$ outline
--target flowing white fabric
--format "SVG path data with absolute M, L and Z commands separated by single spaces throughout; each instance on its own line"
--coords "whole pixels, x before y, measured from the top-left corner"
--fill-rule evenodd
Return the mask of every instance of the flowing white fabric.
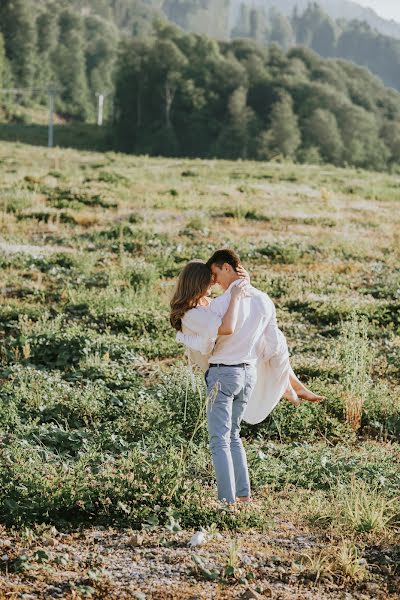
M 250 424 L 257 424 L 264 420 L 272 411 L 279 402 L 289 383 L 289 372 L 290 368 L 288 348 L 285 337 L 277 325 L 275 305 L 266 293 L 266 298 L 271 309 L 271 315 L 264 329 L 263 334 L 257 347 L 257 383 L 249 400 L 243 420 Z M 182 320 L 182 332 L 177 333 L 176 339 L 187 347 L 190 361 L 196 364 L 205 372 L 208 367 L 208 360 L 212 352 L 222 319 L 212 311 L 212 302 L 209 307 L 198 307 L 187 311 Z
M 182 332 L 178 332 L 176 336 L 177 341 L 181 342 L 186 346 L 189 365 L 196 364 L 205 372 L 208 367 L 208 359 L 212 352 L 222 320 L 219 316 L 214 313 L 207 307 L 198 306 L 186 312 L 182 319 Z

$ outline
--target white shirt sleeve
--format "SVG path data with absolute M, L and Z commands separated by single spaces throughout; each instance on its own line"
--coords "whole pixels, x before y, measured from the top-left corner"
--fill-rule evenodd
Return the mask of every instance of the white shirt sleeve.
M 203 354 L 209 354 L 212 350 L 218 334 L 218 330 L 223 319 L 213 312 L 208 308 L 197 307 L 186 312 L 182 319 L 183 325 L 189 329 L 191 333 L 178 332 L 176 336 L 177 341 L 183 344 L 193 350 L 201 352 Z
M 214 347 L 215 339 L 208 339 L 196 334 L 191 335 L 178 331 L 176 335 L 176 341 L 184 345 L 192 350 L 200 352 L 202 354 L 207 355 L 211 353 Z
M 209 308 L 214 314 L 218 316 L 222 319 L 227 311 L 229 306 L 231 297 L 230 293 L 226 292 L 218 297 L 212 300 L 209 306 Z

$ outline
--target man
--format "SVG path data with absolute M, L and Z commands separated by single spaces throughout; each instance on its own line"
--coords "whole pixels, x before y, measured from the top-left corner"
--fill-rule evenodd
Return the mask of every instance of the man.
M 217 479 L 219 499 L 233 504 L 237 496 L 243 502 L 250 502 L 250 485 L 246 457 L 240 437 L 240 426 L 242 419 L 251 424 L 256 424 L 265 420 L 283 396 L 297 407 L 302 400 L 319 402 L 325 399 L 304 386 L 294 373 L 290 363 L 287 342 L 277 323 L 275 306 L 268 295 L 248 284 L 245 296 L 236 304 L 235 317 L 227 332 L 209 339 L 208 316 L 208 310 L 218 317 L 220 324 L 231 303 L 232 288 L 241 282 L 246 273 L 240 265 L 240 259 L 233 250 L 218 250 L 207 263 L 214 279 L 226 292 L 221 296 L 211 301 L 206 312 L 195 313 L 201 309 L 197 307 L 186 312 L 186 331 L 177 331 L 176 340 L 198 354 L 193 360 L 203 371 L 208 367 L 205 374 L 208 394 L 207 410 L 209 438 Z
M 209 368 L 205 374 L 208 399 L 207 414 L 209 438 L 217 480 L 218 498 L 232 504 L 238 499 L 243 502 L 251 502 L 250 483 L 246 456 L 240 435 L 240 425 L 249 399 L 257 381 L 257 347 L 262 337 L 271 314 L 266 295 L 249 284 L 245 296 L 240 300 L 236 326 L 232 334 L 218 337 L 213 352 L 209 359 Z M 242 280 L 237 272 L 240 262 L 238 255 L 232 249 L 217 250 L 207 263 L 214 277 L 214 281 L 226 292 L 213 301 L 213 311 L 223 318 L 230 300 L 230 289 Z

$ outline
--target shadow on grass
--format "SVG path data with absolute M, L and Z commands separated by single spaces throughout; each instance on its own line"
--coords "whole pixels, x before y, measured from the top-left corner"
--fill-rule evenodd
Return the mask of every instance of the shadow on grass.
M 105 126 L 101 127 L 94 124 L 80 123 L 62 125 L 54 125 L 54 146 L 64 148 L 72 148 L 81 150 L 102 151 L 112 150 L 112 140 L 111 129 Z M 0 141 L 19 142 L 36 146 L 48 146 L 48 129 L 47 125 L 32 124 L 0 124 Z

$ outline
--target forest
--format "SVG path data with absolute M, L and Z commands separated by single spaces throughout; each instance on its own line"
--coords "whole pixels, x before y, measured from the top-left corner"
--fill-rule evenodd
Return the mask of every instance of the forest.
M 55 3 L 47 1 L 4 0 L 0 8 L 0 88 L 21 90 L 17 94 L 5 92 L 0 96 L 0 113 L 3 121 L 12 123 L 25 118 L 17 109 L 20 105 L 46 105 L 48 88 L 56 91 L 56 112 L 66 121 L 94 122 L 96 114 L 96 93 L 107 93 L 106 113 L 111 148 L 119 150 L 160 155 L 264 160 L 280 157 L 316 164 L 326 162 L 341 166 L 352 165 L 365 168 L 394 170 L 398 162 L 400 147 L 400 94 L 355 62 L 381 62 L 387 83 L 395 85 L 398 66 L 400 41 L 375 32 L 366 23 L 332 20 L 315 4 L 309 4 L 302 14 L 295 10 L 290 18 L 272 9 L 267 13 L 242 6 L 236 24 L 225 39 L 227 15 L 222 10 L 212 33 L 222 39 L 186 31 L 191 25 L 189 14 L 198 14 L 202 5 L 205 13 L 210 4 L 164 2 L 162 6 L 124 0 L 86 3 L 84 7 L 72 0 Z M 206 25 L 199 16 L 198 27 Z
M 300 11 L 295 8 L 291 15 L 284 15 L 273 7 L 269 10 L 249 8 L 246 4 L 242 4 L 237 24 L 231 32 L 231 37 L 244 37 L 254 39 L 260 43 L 268 45 L 274 42 L 287 49 L 295 45 L 303 45 L 311 48 L 323 57 L 342 58 L 366 67 L 383 80 L 386 85 L 399 89 L 400 85 L 399 71 L 400 61 L 400 40 L 381 33 L 364 21 L 359 20 L 333 19 L 315 2 L 310 2 L 304 10 Z
M 266 49 L 246 40 L 218 43 L 205 37 L 181 33 L 178 29 L 160 26 L 151 40 L 136 40 L 128 42 L 120 55 L 116 83 L 116 117 L 115 130 L 118 142 L 124 151 L 154 154 L 228 158 L 248 158 L 267 159 L 282 156 L 314 163 L 324 161 L 340 165 L 350 164 L 367 168 L 384 169 L 397 162 L 400 146 L 400 94 L 387 88 L 365 69 L 341 60 L 322 60 L 310 49 L 295 47 L 284 53 L 276 44 Z

